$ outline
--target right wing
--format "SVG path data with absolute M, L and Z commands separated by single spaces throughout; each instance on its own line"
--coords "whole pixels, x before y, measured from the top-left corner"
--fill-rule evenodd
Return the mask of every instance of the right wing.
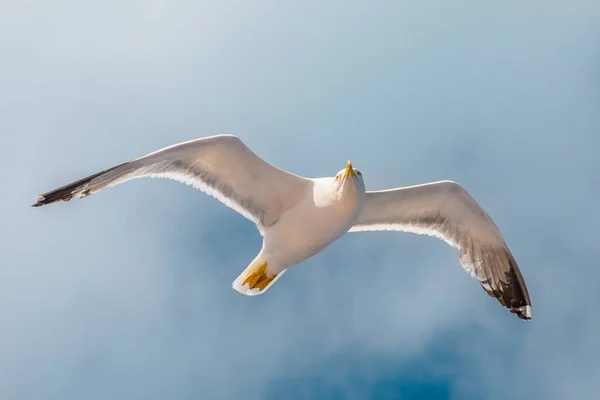
M 227 135 L 219 135 L 194 140 L 170 146 L 129 162 L 119 165 L 40 195 L 33 206 L 37 207 L 59 201 L 68 201 L 74 197 L 85 197 L 101 190 L 135 178 L 148 177 L 170 178 L 190 185 L 214 197 L 261 227 L 268 227 L 274 224 L 286 210 L 298 202 L 311 184 L 310 180 L 284 171 L 269 164 L 255 154 L 237 136 Z

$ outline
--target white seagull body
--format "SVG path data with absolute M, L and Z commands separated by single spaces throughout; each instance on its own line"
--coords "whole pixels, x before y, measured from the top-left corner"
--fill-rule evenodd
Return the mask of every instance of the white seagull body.
M 459 250 L 460 262 L 464 269 L 479 280 L 484 290 L 521 319 L 531 319 L 531 304 L 526 286 L 518 266 L 498 229 L 490 217 L 460 185 L 450 181 L 443 181 L 408 187 L 379 191 L 366 191 L 361 172 L 353 168 L 350 162 L 333 177 L 312 179 L 300 177 L 270 165 L 255 154 L 237 137 L 230 135 L 217 135 L 173 145 L 48 192 L 38 197 L 35 207 L 59 201 L 67 201 L 74 197 L 84 197 L 131 179 L 143 177 L 162 177 L 174 179 L 191 185 L 213 196 L 255 223 L 263 238 L 262 249 L 251 263 L 233 282 L 233 288 L 243 294 L 254 295 L 263 293 L 279 279 L 288 268 L 318 253 L 347 232 L 378 230 L 393 230 L 431 235 L 442 239 Z

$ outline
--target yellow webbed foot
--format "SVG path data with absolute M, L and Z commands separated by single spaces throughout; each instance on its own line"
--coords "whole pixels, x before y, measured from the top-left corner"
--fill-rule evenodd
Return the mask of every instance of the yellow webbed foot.
M 267 272 L 267 263 L 266 261 L 261 264 L 250 271 L 244 280 L 242 285 L 249 284 L 250 289 L 257 288 L 262 291 L 277 277 L 277 274 L 271 277 L 268 277 Z

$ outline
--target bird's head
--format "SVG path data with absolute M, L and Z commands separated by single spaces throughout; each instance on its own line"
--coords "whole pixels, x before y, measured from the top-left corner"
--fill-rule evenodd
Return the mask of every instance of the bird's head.
M 339 171 L 334 177 L 334 181 L 337 186 L 338 190 L 349 188 L 355 188 L 364 191 L 365 189 L 362 173 L 358 170 L 353 168 L 351 161 L 348 161 L 345 168 Z

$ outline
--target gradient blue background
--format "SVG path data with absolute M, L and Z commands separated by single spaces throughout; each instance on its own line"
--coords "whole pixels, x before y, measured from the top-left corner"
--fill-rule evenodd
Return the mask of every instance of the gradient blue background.
M 305 399 L 309 398 L 444 399 L 596 399 L 600 390 L 598 201 L 600 196 L 600 1 L 476 1 L 113 1 L 8 1 L 2 3 L 0 15 L 0 133 L 2 140 L 0 240 L 0 399 Z M 433 238 L 399 233 L 353 233 L 287 273 L 266 295 L 248 299 L 229 286 L 259 250 L 261 239 L 251 223 L 211 198 L 171 180 L 136 180 L 83 200 L 37 209 L 29 208 L 37 194 L 170 144 L 217 133 L 235 133 L 268 162 L 305 176 L 333 176 L 350 158 L 364 174 L 367 188 L 380 189 L 450 178 L 462 184 L 494 218 L 520 265 L 533 301 L 533 321 L 523 323 L 492 299 L 459 266 L 456 250 Z

